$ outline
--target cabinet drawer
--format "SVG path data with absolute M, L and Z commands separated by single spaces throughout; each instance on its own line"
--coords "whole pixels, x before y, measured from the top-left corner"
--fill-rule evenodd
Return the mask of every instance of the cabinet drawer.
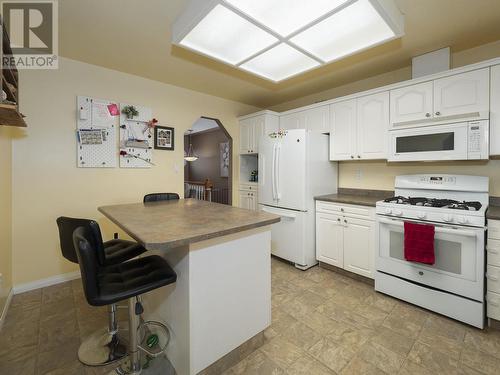
M 500 294 L 488 291 L 486 295 L 487 307 L 487 316 L 490 318 L 497 319 L 495 320 L 500 320 Z
M 495 239 L 500 240 L 500 221 L 494 220 L 489 220 L 488 223 L 488 238 L 491 239 Z
M 488 240 L 487 249 L 487 264 L 495 266 L 500 267 L 500 240 L 496 240 L 490 239 Z
M 257 184 L 249 184 L 241 183 L 240 186 L 240 191 L 244 190 L 245 191 L 257 192 L 258 191 L 258 187 Z
M 486 279 L 487 277 L 487 290 L 490 291 L 497 293 L 500 293 L 500 267 L 499 267 L 488 265 L 487 268 Z
M 329 202 L 317 201 L 316 204 L 316 208 L 317 212 L 330 213 L 344 215 L 353 215 L 357 217 L 364 217 L 370 219 L 373 215 L 373 209 L 369 207 L 364 206 L 352 205 L 333 203 Z

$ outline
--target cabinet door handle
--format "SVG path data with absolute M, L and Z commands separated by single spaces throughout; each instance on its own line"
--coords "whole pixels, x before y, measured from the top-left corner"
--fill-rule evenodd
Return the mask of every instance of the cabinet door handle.
M 344 219 L 344 223 L 348 224 L 346 223 L 348 223 L 346 219 Z
M 336 220 L 339 222 L 341 222 L 341 219 L 339 218 Z
M 435 114 L 438 116 L 442 115 L 441 114 L 438 110 Z
M 341 211 L 344 212 L 344 208 L 341 208 Z
M 430 113 L 426 113 L 425 115 L 427 118 L 431 117 L 431 114 Z
M 354 159 L 354 157 L 355 156 L 351 155 L 351 159 Z
M 359 155 L 356 156 L 359 158 L 361 158 L 361 156 Z

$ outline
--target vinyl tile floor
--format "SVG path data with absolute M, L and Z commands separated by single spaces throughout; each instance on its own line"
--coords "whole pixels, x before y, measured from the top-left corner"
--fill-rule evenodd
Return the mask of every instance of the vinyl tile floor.
M 300 271 L 286 263 L 272 259 L 272 324 L 265 332 L 265 344 L 223 373 L 225 375 L 248 374 L 262 375 L 393 374 L 500 374 L 500 331 L 487 329 L 480 330 L 376 292 L 372 286 L 337 273 L 318 267 L 305 271 Z M 17 295 L 13 299 L 5 324 L 0 334 L 0 375 L 29 375 L 62 374 L 95 375 L 106 374 L 113 366 L 105 368 L 85 367 L 77 360 L 77 349 L 82 339 L 97 329 L 106 325 L 106 310 L 88 306 L 84 299 L 80 279 L 70 282 Z M 173 372 L 166 362 L 165 367 L 159 362 L 154 366 L 154 373 L 169 374 Z M 126 311 L 121 310 L 119 320 L 126 320 Z

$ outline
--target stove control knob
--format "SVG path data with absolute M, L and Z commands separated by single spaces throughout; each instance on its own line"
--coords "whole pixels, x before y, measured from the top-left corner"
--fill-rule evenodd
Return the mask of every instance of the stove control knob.
M 443 217 L 443 220 L 446 222 L 451 222 L 453 218 L 452 217 L 451 215 L 447 214 L 446 213 Z
M 424 219 L 426 217 L 426 213 L 422 212 L 418 212 L 417 214 L 417 218 L 420 219 Z
M 457 222 L 460 224 L 467 224 L 469 222 L 468 218 L 461 216 L 460 215 L 457 219 Z
M 388 208 L 386 208 L 385 211 L 385 213 L 389 215 L 392 214 L 392 209 Z
M 404 213 L 400 210 L 394 210 L 394 215 L 399 216 L 400 216 Z

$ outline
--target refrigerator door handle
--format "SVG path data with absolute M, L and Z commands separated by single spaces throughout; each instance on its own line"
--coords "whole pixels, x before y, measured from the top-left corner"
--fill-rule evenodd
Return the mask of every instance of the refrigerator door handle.
M 275 178 L 276 162 L 276 144 L 273 144 L 272 163 L 272 196 L 273 200 L 276 200 L 276 182 Z
M 292 220 L 294 220 L 297 218 L 297 214 L 295 213 L 289 212 L 285 212 L 282 210 L 274 210 L 271 208 L 266 207 L 262 207 L 262 211 L 264 211 L 272 214 L 279 215 L 280 217 Z
M 280 189 L 279 182 L 279 175 L 280 161 L 281 145 L 277 143 L 276 161 L 275 175 L 276 181 L 276 198 L 277 200 L 281 199 Z

